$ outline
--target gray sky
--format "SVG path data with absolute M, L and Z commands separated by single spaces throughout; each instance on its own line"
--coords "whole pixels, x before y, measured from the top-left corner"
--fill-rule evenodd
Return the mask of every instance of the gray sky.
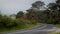
M 19 11 L 24 11 L 30 8 L 32 3 L 36 2 L 34 1 L 39 1 L 37 0 L 0 0 L 0 9 L 3 14 L 7 14 L 8 15 L 16 13 Z M 41 0 L 45 2 L 45 4 L 47 4 L 51 2 L 56 2 L 53 0 Z

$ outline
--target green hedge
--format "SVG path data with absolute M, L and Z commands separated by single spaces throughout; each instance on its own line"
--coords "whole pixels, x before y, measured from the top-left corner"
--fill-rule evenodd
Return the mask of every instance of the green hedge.
M 27 24 L 34 24 L 34 22 L 28 20 L 18 19 L 13 19 L 9 17 L 5 16 L 1 16 L 0 21 L 0 28 L 10 28 L 18 26 L 20 26 L 20 27 Z

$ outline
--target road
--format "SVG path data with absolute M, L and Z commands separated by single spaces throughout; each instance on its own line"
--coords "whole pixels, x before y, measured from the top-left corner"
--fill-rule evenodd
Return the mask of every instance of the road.
M 13 32 L 8 32 L 3 34 L 48 34 L 48 33 L 56 30 L 56 27 L 55 26 L 50 24 L 51 25 L 44 24 L 43 25 L 39 25 L 38 27 L 28 30 L 19 31 Z

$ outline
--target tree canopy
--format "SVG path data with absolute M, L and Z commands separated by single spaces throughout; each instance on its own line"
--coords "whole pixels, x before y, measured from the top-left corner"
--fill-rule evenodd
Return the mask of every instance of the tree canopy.
M 23 17 L 24 13 L 23 11 L 19 11 L 16 16 L 16 18 L 20 18 Z

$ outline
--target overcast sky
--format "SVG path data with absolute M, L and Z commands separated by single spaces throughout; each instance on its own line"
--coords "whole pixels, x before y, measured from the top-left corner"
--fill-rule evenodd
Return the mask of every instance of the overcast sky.
M 24 11 L 30 8 L 32 3 L 36 2 L 34 1 L 40 1 L 38 0 L 0 0 L 0 9 L 3 14 L 7 14 L 8 15 L 16 13 L 19 11 Z M 56 2 L 53 0 L 41 0 L 45 2 L 45 4 L 47 4 L 51 2 Z

